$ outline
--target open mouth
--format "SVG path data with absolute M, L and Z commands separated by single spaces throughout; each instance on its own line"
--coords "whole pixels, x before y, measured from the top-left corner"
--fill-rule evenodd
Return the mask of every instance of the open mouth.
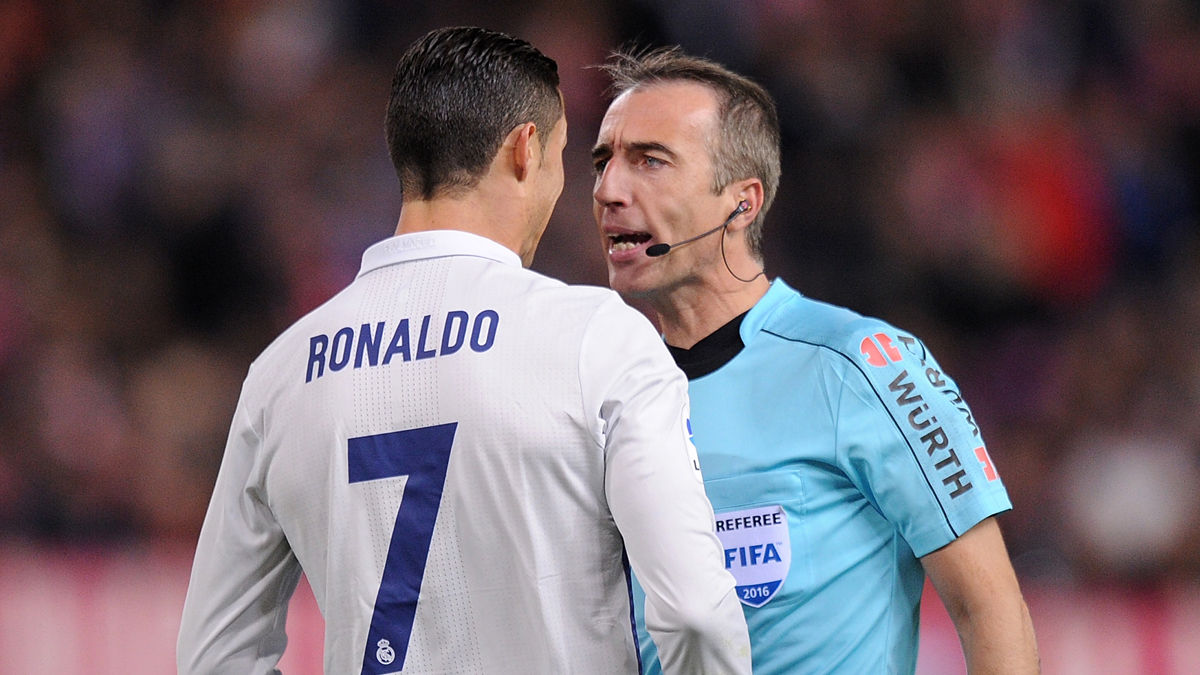
M 609 243 L 609 253 L 631 250 L 647 242 L 652 238 L 648 233 L 621 233 L 608 235 Z

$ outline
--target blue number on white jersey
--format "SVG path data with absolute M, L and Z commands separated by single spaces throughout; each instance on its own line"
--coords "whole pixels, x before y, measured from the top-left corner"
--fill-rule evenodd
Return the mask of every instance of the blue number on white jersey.
M 457 423 L 439 425 L 348 439 L 349 482 L 354 483 L 408 475 L 392 536 L 369 630 L 362 671 L 362 675 L 378 675 L 402 670 L 411 633 L 432 536 L 440 504 Z

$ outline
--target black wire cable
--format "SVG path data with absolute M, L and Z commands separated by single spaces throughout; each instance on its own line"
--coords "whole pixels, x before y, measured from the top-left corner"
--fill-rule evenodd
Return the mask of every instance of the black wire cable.
M 730 274 L 736 279 L 744 283 L 749 283 L 755 280 L 760 276 L 765 275 L 765 269 L 762 270 L 757 274 L 749 279 L 744 279 L 735 274 L 729 265 L 726 257 L 724 243 L 724 238 L 727 233 L 727 229 L 726 230 L 722 232 L 720 248 L 723 261 Z M 728 225 L 728 222 L 725 225 L 726 229 Z

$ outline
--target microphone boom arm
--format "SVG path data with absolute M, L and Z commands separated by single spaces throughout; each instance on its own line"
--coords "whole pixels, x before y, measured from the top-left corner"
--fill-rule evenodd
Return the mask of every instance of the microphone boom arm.
M 739 215 L 747 210 L 749 205 L 743 200 L 738 206 L 721 225 L 694 237 L 673 244 L 659 243 L 649 247 L 646 250 L 646 255 L 650 257 L 660 257 L 679 247 L 709 236 L 714 233 L 725 228 Z

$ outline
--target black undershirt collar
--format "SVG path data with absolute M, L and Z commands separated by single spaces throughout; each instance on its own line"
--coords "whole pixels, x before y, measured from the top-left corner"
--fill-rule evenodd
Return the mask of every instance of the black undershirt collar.
M 688 380 L 693 380 L 716 371 L 735 357 L 745 347 L 740 335 L 740 326 L 748 311 L 741 314 L 698 342 L 690 350 L 667 345 L 669 351 L 678 366 L 685 374 Z

